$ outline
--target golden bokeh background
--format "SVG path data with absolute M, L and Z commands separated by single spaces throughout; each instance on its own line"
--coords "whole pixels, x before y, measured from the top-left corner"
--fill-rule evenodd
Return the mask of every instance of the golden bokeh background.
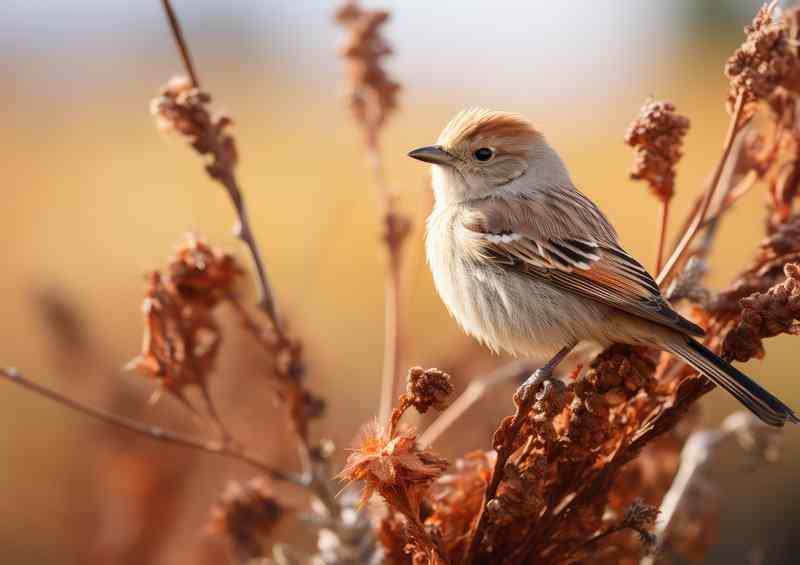
M 222 191 L 204 175 L 198 159 L 178 140 L 155 131 L 147 103 L 180 67 L 158 3 L 9 1 L 0 20 L 0 116 L 2 126 L 3 216 L 0 226 L 0 364 L 18 366 L 28 377 L 101 405 L 111 380 L 144 407 L 153 384 L 121 369 L 140 347 L 143 273 L 161 265 L 184 231 L 195 230 L 247 262 L 245 251 L 229 233 L 235 217 Z M 678 178 L 674 218 L 681 218 L 717 159 L 726 124 L 724 62 L 759 3 L 686 1 L 669 3 L 603 2 L 385 2 L 394 15 L 385 32 L 396 51 L 389 70 L 403 86 L 399 109 L 383 133 L 386 173 L 415 224 L 404 272 L 406 342 L 404 366 L 454 363 L 466 342 L 435 296 L 423 257 L 421 231 L 429 200 L 425 167 L 405 157 L 407 149 L 432 142 L 450 116 L 466 105 L 482 105 L 521 112 L 533 120 L 565 158 L 578 186 L 608 212 L 628 250 L 652 266 L 657 208 L 645 188 L 626 179 L 631 156 L 621 137 L 647 95 L 668 98 L 692 121 Z M 331 3 L 245 0 L 231 4 L 176 0 L 204 87 L 213 94 L 216 107 L 231 111 L 242 157 L 240 175 L 258 238 L 284 315 L 305 344 L 313 389 L 328 399 L 328 416 L 316 430 L 344 447 L 376 410 L 381 366 L 384 256 L 379 241 L 378 203 L 358 137 L 345 109 Z M 0 563 L 83 563 L 80 547 L 93 537 L 87 502 L 105 470 L 95 451 L 101 426 L 7 384 L 0 384 Z M 782 462 L 750 473 L 736 453 L 729 454 L 713 472 L 720 492 L 719 541 L 709 552 L 708 563 L 746 563 L 750 552 L 763 547 L 766 563 L 790 563 L 798 548 L 800 431 L 789 429 Z M 181 471 L 173 486 L 195 492 L 175 512 L 163 551 L 141 562 L 193 562 L 185 544 L 204 544 L 206 511 L 227 478 L 250 476 L 241 466 L 159 445 L 155 452 Z M 245 341 L 232 320 L 225 324 L 229 348 L 211 386 L 228 418 L 267 453 L 281 445 L 283 424 L 257 378 L 240 374 Z M 711 287 L 720 288 L 746 263 L 763 233 L 764 193 L 756 191 L 741 201 L 723 222 L 712 261 Z M 800 407 L 796 337 L 769 340 L 766 360 L 751 362 L 747 369 L 791 406 Z M 42 301 L 55 297 L 74 306 L 89 337 L 89 353 L 74 357 L 57 347 L 52 329 L 42 314 Z M 494 424 L 510 407 L 508 388 L 481 405 L 473 428 L 457 429 L 440 450 L 450 457 L 469 447 L 487 447 Z M 709 426 L 736 409 L 735 401 L 716 391 L 702 401 Z M 174 421 L 178 406 L 167 399 L 141 412 L 152 422 Z M 241 387 L 252 387 L 252 402 L 240 407 Z M 274 455 L 275 460 L 291 466 L 291 455 Z M 118 431 L 122 445 L 136 440 Z

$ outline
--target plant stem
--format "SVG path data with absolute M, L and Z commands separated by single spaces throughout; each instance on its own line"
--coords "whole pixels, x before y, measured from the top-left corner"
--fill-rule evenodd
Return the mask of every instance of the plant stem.
M 369 135 L 366 143 L 368 159 L 376 188 L 382 200 L 384 231 L 383 237 L 388 257 L 388 263 L 385 276 L 384 339 L 382 379 L 378 421 L 386 421 L 391 411 L 394 398 L 397 392 L 397 378 L 400 368 L 400 294 L 402 262 L 402 247 L 407 231 L 404 220 L 398 213 L 395 206 L 395 196 L 385 180 L 383 161 L 376 135 Z
M 184 66 L 188 74 L 193 87 L 199 88 L 199 80 L 195 71 L 190 52 L 185 41 L 180 25 L 175 12 L 171 4 L 170 0 L 162 0 L 162 5 L 168 19 L 172 32 L 175 41 Z
M 656 265 L 655 272 L 660 272 L 663 264 L 663 259 L 669 215 L 669 210 L 671 201 L 671 197 L 661 199 L 660 205 L 659 224 L 658 232 L 659 230 L 656 255 Z
M 166 429 L 105 411 L 70 398 L 44 386 L 27 379 L 18 370 L 11 368 L 0 368 L 0 375 L 8 381 L 20 386 L 54 402 L 95 419 L 144 436 L 153 440 L 219 455 L 225 457 L 239 460 L 264 473 L 274 480 L 283 481 L 299 486 L 305 486 L 302 477 L 272 467 L 246 452 L 231 442 L 223 441 L 204 440 L 172 430 Z
M 722 153 L 717 163 L 699 208 L 695 214 L 689 227 L 662 269 L 658 273 L 657 282 L 661 287 L 668 281 L 688 249 L 704 222 L 711 202 L 718 187 L 723 170 L 731 151 L 736 136 L 743 126 L 740 122 L 743 106 L 743 94 L 739 92 L 730 120 L 728 129 L 724 143 Z

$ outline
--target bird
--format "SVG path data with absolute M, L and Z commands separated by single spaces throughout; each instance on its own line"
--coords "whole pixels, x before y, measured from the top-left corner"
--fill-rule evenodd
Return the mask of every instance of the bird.
M 460 111 L 446 126 L 434 144 L 409 151 L 408 156 L 431 165 L 434 207 L 426 223 L 425 247 L 427 259 L 439 297 L 464 331 L 495 352 L 504 351 L 515 356 L 547 358 L 548 362 L 534 372 L 523 387 L 538 387 L 579 343 L 590 342 L 604 347 L 617 342 L 669 351 L 731 394 L 765 423 L 780 428 L 785 422 L 800 423 L 792 409 L 694 338 L 704 336 L 704 330 L 675 311 L 662 295 L 658 285 L 646 269 L 620 245 L 616 230 L 598 206 L 576 188 L 563 161 L 538 130 L 521 114 L 475 108 Z

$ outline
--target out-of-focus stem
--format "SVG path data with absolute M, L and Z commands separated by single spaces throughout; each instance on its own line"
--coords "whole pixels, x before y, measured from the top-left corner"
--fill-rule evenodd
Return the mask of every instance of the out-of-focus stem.
M 196 88 L 199 87 L 199 81 L 193 63 L 190 52 L 185 41 L 180 24 L 178 20 L 175 12 L 171 4 L 170 0 L 162 0 L 162 5 L 166 14 L 174 39 L 183 63 L 191 82 L 192 86 Z
M 241 449 L 232 442 L 204 440 L 175 431 L 166 429 L 105 411 L 70 398 L 44 386 L 27 379 L 17 369 L 5 368 L 0 370 L 0 375 L 7 380 L 54 402 L 95 419 L 144 436 L 153 440 L 206 452 L 242 461 L 273 479 L 287 482 L 304 487 L 303 477 L 274 468 Z
M 384 335 L 383 362 L 379 411 L 379 421 L 385 421 L 391 412 L 394 397 L 397 392 L 397 376 L 399 372 L 401 338 L 400 333 L 400 293 L 402 269 L 402 249 L 406 233 L 404 221 L 398 214 L 395 204 L 395 195 L 386 181 L 383 166 L 383 161 L 376 135 L 369 135 L 367 139 L 367 155 L 375 186 L 382 201 L 382 214 L 384 226 L 384 241 L 388 255 L 385 279 Z
M 655 271 L 658 272 L 661 270 L 663 263 L 663 258 L 669 215 L 669 210 L 671 201 L 671 197 L 668 197 L 661 200 L 660 204 L 659 225 L 659 232 L 656 256 L 656 266 Z
M 719 185 L 723 170 L 730 154 L 737 134 L 742 128 L 744 124 L 740 123 L 743 105 L 743 94 L 739 92 L 730 120 L 728 129 L 724 143 L 722 153 L 716 165 L 700 206 L 694 215 L 691 223 L 662 269 L 658 272 L 657 282 L 661 287 L 667 282 L 685 255 L 690 245 L 701 228 L 705 220 L 710 204 Z

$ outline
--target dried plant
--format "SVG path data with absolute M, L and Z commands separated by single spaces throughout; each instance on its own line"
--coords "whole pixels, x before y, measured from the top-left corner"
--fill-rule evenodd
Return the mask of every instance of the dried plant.
M 388 118 L 397 109 L 397 95 L 401 86 L 389 78 L 381 63 L 382 59 L 393 52 L 380 34 L 380 29 L 390 16 L 386 11 L 364 9 L 355 1 L 347 1 L 335 12 L 336 21 L 349 32 L 340 53 L 346 64 L 349 89 L 348 102 L 354 121 L 363 133 L 367 159 L 370 165 L 375 186 L 381 198 L 383 207 L 383 239 L 388 255 L 385 288 L 385 315 L 383 367 L 379 417 L 382 421 L 388 416 L 397 387 L 396 383 L 401 361 L 400 347 L 402 339 L 400 332 L 402 250 L 411 227 L 409 218 L 397 210 L 395 193 L 385 178 L 380 142 L 380 133 Z
M 78 401 L 28 379 L 15 369 L 0 369 L 3 378 L 79 412 L 147 438 L 243 462 L 259 475 L 248 481 L 231 481 L 212 510 L 211 531 L 225 540 L 232 561 L 252 564 L 478 564 L 651 563 L 669 553 L 701 559 L 713 536 L 714 502 L 694 490 L 722 440 L 734 439 L 758 459 L 773 460 L 777 441 L 748 416 L 732 415 L 719 430 L 698 431 L 697 400 L 714 386 L 689 368 L 645 348 L 616 344 L 600 352 L 580 351 L 568 360 L 566 374 L 517 390 L 514 413 L 502 419 L 487 442 L 450 463 L 430 448 L 456 429 L 487 390 L 504 382 L 522 381 L 536 367 L 517 361 L 474 381 L 451 403 L 455 386 L 445 371 L 415 367 L 408 371 L 405 390 L 392 411 L 400 357 L 402 248 L 410 226 L 384 176 L 380 141 L 387 120 L 397 108 L 398 86 L 381 66 L 391 52 L 380 32 L 389 15 L 348 1 L 335 14 L 348 36 L 340 54 L 346 65 L 351 113 L 361 133 L 383 207 L 384 239 L 388 255 L 383 383 L 380 414 L 351 451 L 337 481 L 333 476 L 334 445 L 314 438 L 311 425 L 324 414 L 324 402 L 311 391 L 300 341 L 287 331 L 254 236 L 237 173 L 240 157 L 230 118 L 211 109 L 211 97 L 202 87 L 170 0 L 161 0 L 188 77 L 171 79 L 151 105 L 159 127 L 185 139 L 204 160 L 206 174 L 226 191 L 239 221 L 234 231 L 252 260 L 259 297 L 256 310 L 241 299 L 239 286 L 247 269 L 233 256 L 189 234 L 162 269 L 146 276 L 143 351 L 130 365 L 210 425 L 207 435 L 188 434 L 120 415 L 131 408 L 117 391 L 105 408 Z M 800 9 L 789 9 L 777 16 L 774 3 L 761 9 L 725 69 L 731 85 L 725 103 L 730 115 L 728 130 L 708 181 L 680 226 L 681 236 L 661 266 L 678 163 L 689 124 L 670 103 L 647 100 L 625 137 L 634 150 L 633 179 L 645 180 L 662 209 L 658 233 L 659 283 L 675 301 L 685 300 L 695 320 L 707 330 L 706 345 L 731 360 L 745 361 L 765 354 L 763 340 L 781 334 L 797 335 L 800 316 L 800 217 L 792 212 L 800 184 L 800 120 L 796 119 L 800 74 Z M 299 456 L 298 471 L 269 463 L 224 425 L 209 388 L 226 337 L 220 319 L 224 310 L 234 313 L 253 346 L 270 357 L 271 366 L 252 368 L 270 386 Z M 766 186 L 766 234 L 749 265 L 721 292 L 703 287 L 718 224 L 747 191 Z M 107 452 L 109 472 L 140 488 L 121 500 L 146 499 L 132 515 L 142 523 L 164 525 L 176 512 L 176 499 L 163 492 L 177 474 L 159 467 L 153 453 L 118 444 Z M 42 295 L 42 309 L 59 339 L 59 348 L 92 355 L 80 319 L 53 295 Z M 155 549 L 135 550 L 137 535 L 114 523 L 127 543 L 97 543 L 94 562 L 143 562 Z M 317 546 L 311 557 L 274 539 L 280 519 L 300 519 L 302 534 Z M 400 421 L 412 406 L 421 414 L 433 409 L 442 413 L 420 434 Z M 299 506 L 283 504 L 285 486 L 305 496 Z M 119 507 L 107 504 L 100 515 L 118 514 Z M 459 354 L 465 368 L 474 358 Z
M 652 193 L 660 202 L 661 210 L 659 224 L 659 234 L 656 259 L 656 272 L 661 269 L 668 222 L 669 205 L 674 194 L 675 168 L 682 155 L 681 148 L 683 139 L 689 127 L 689 120 L 683 116 L 676 114 L 674 105 L 668 102 L 650 99 L 642 106 L 639 116 L 631 124 L 625 136 L 626 143 L 634 148 L 634 161 L 630 175 L 632 179 L 646 181 Z

